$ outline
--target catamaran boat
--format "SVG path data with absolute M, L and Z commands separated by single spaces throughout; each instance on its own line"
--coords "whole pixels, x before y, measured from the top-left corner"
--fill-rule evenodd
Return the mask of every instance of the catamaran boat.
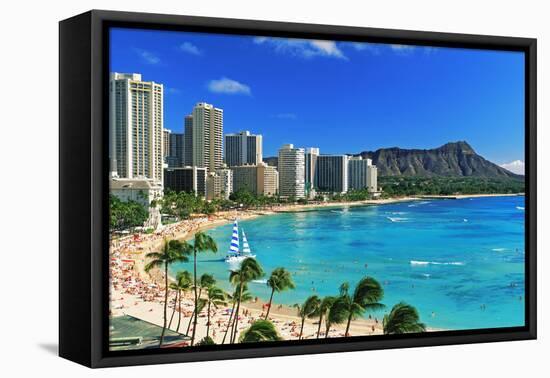
M 233 264 L 241 263 L 244 259 L 249 258 L 255 258 L 256 256 L 251 253 L 250 247 L 243 229 L 241 227 L 242 235 L 242 249 L 240 248 L 239 237 L 239 232 L 238 223 L 236 219 L 234 222 L 231 240 L 230 247 L 225 259 L 225 262 Z

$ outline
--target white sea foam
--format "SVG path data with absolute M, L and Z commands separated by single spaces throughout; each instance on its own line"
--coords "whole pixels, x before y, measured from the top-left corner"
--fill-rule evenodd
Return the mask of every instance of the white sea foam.
M 425 261 L 421 261 L 411 260 L 410 263 L 412 265 L 422 266 L 431 265 L 452 265 L 461 266 L 465 264 L 462 262 L 443 262 Z
M 267 280 L 265 279 L 261 280 L 252 280 L 253 283 L 264 284 L 268 283 L 267 282 Z
M 520 206 L 516 206 L 516 209 L 521 210 L 525 210 L 525 208 Z
M 492 251 L 497 252 L 502 252 L 506 250 L 506 248 L 493 248 Z
M 390 221 L 395 223 L 396 222 L 403 222 L 408 220 L 410 218 L 400 217 L 387 217 L 388 221 L 389 219 Z

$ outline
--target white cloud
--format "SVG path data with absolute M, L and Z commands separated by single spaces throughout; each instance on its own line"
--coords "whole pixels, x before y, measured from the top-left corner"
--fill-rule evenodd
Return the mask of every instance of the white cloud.
M 249 86 L 234 80 L 224 77 L 220 78 L 222 79 L 216 80 L 211 80 L 208 84 L 208 89 L 212 92 L 216 93 L 235 94 L 240 94 L 251 95 L 251 90 Z
M 520 160 L 516 160 L 511 162 L 502 164 L 500 165 L 501 167 L 510 171 L 513 173 L 523 175 L 525 174 L 525 163 Z
M 153 53 L 147 50 L 136 48 L 134 50 L 142 59 L 144 61 L 149 64 L 156 64 L 160 63 L 160 58 Z
M 286 39 L 280 38 L 257 37 L 253 39 L 255 44 L 264 44 L 273 47 L 276 52 L 288 54 L 304 58 L 311 58 L 320 56 L 337 58 L 340 59 L 347 60 L 347 58 L 339 48 L 335 41 L 321 40 Z
M 202 55 L 202 51 L 196 46 L 189 42 L 183 42 L 179 47 L 180 51 L 193 55 L 199 56 Z
M 350 42 L 349 45 L 358 51 L 366 51 L 371 53 L 375 55 L 379 55 L 380 53 L 380 45 L 366 42 Z
M 415 48 L 415 46 L 409 45 L 393 44 L 391 45 L 390 46 L 391 50 L 397 54 L 397 55 L 401 55 L 404 56 L 412 54 Z

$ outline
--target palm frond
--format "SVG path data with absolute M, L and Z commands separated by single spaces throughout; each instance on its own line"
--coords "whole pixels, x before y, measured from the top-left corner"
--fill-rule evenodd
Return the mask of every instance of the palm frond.
M 400 302 L 393 307 L 389 314 L 384 316 L 383 323 L 384 334 L 422 333 L 426 331 L 426 327 L 425 324 L 420 322 L 419 315 L 416 308 L 403 302 Z
M 239 342 L 243 343 L 252 342 L 277 341 L 282 339 L 277 330 L 275 326 L 268 320 L 257 320 L 247 329 L 243 332 L 239 338 Z

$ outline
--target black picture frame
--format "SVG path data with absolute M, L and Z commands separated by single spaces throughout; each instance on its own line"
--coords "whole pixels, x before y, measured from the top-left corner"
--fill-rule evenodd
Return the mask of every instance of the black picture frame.
M 59 89 L 59 204 L 59 356 L 90 367 L 103 367 L 274 356 L 473 343 L 535 339 L 536 335 L 536 120 L 536 39 L 367 28 L 167 15 L 93 10 L 60 22 Z M 286 341 L 269 344 L 230 345 L 131 352 L 109 352 L 105 346 L 108 335 L 108 158 L 106 148 L 108 144 L 108 115 L 109 27 L 116 27 L 209 32 L 213 33 L 326 39 L 516 51 L 525 52 L 525 120 L 526 182 L 525 327 L 440 332 L 399 336 L 374 336 L 318 340 Z

